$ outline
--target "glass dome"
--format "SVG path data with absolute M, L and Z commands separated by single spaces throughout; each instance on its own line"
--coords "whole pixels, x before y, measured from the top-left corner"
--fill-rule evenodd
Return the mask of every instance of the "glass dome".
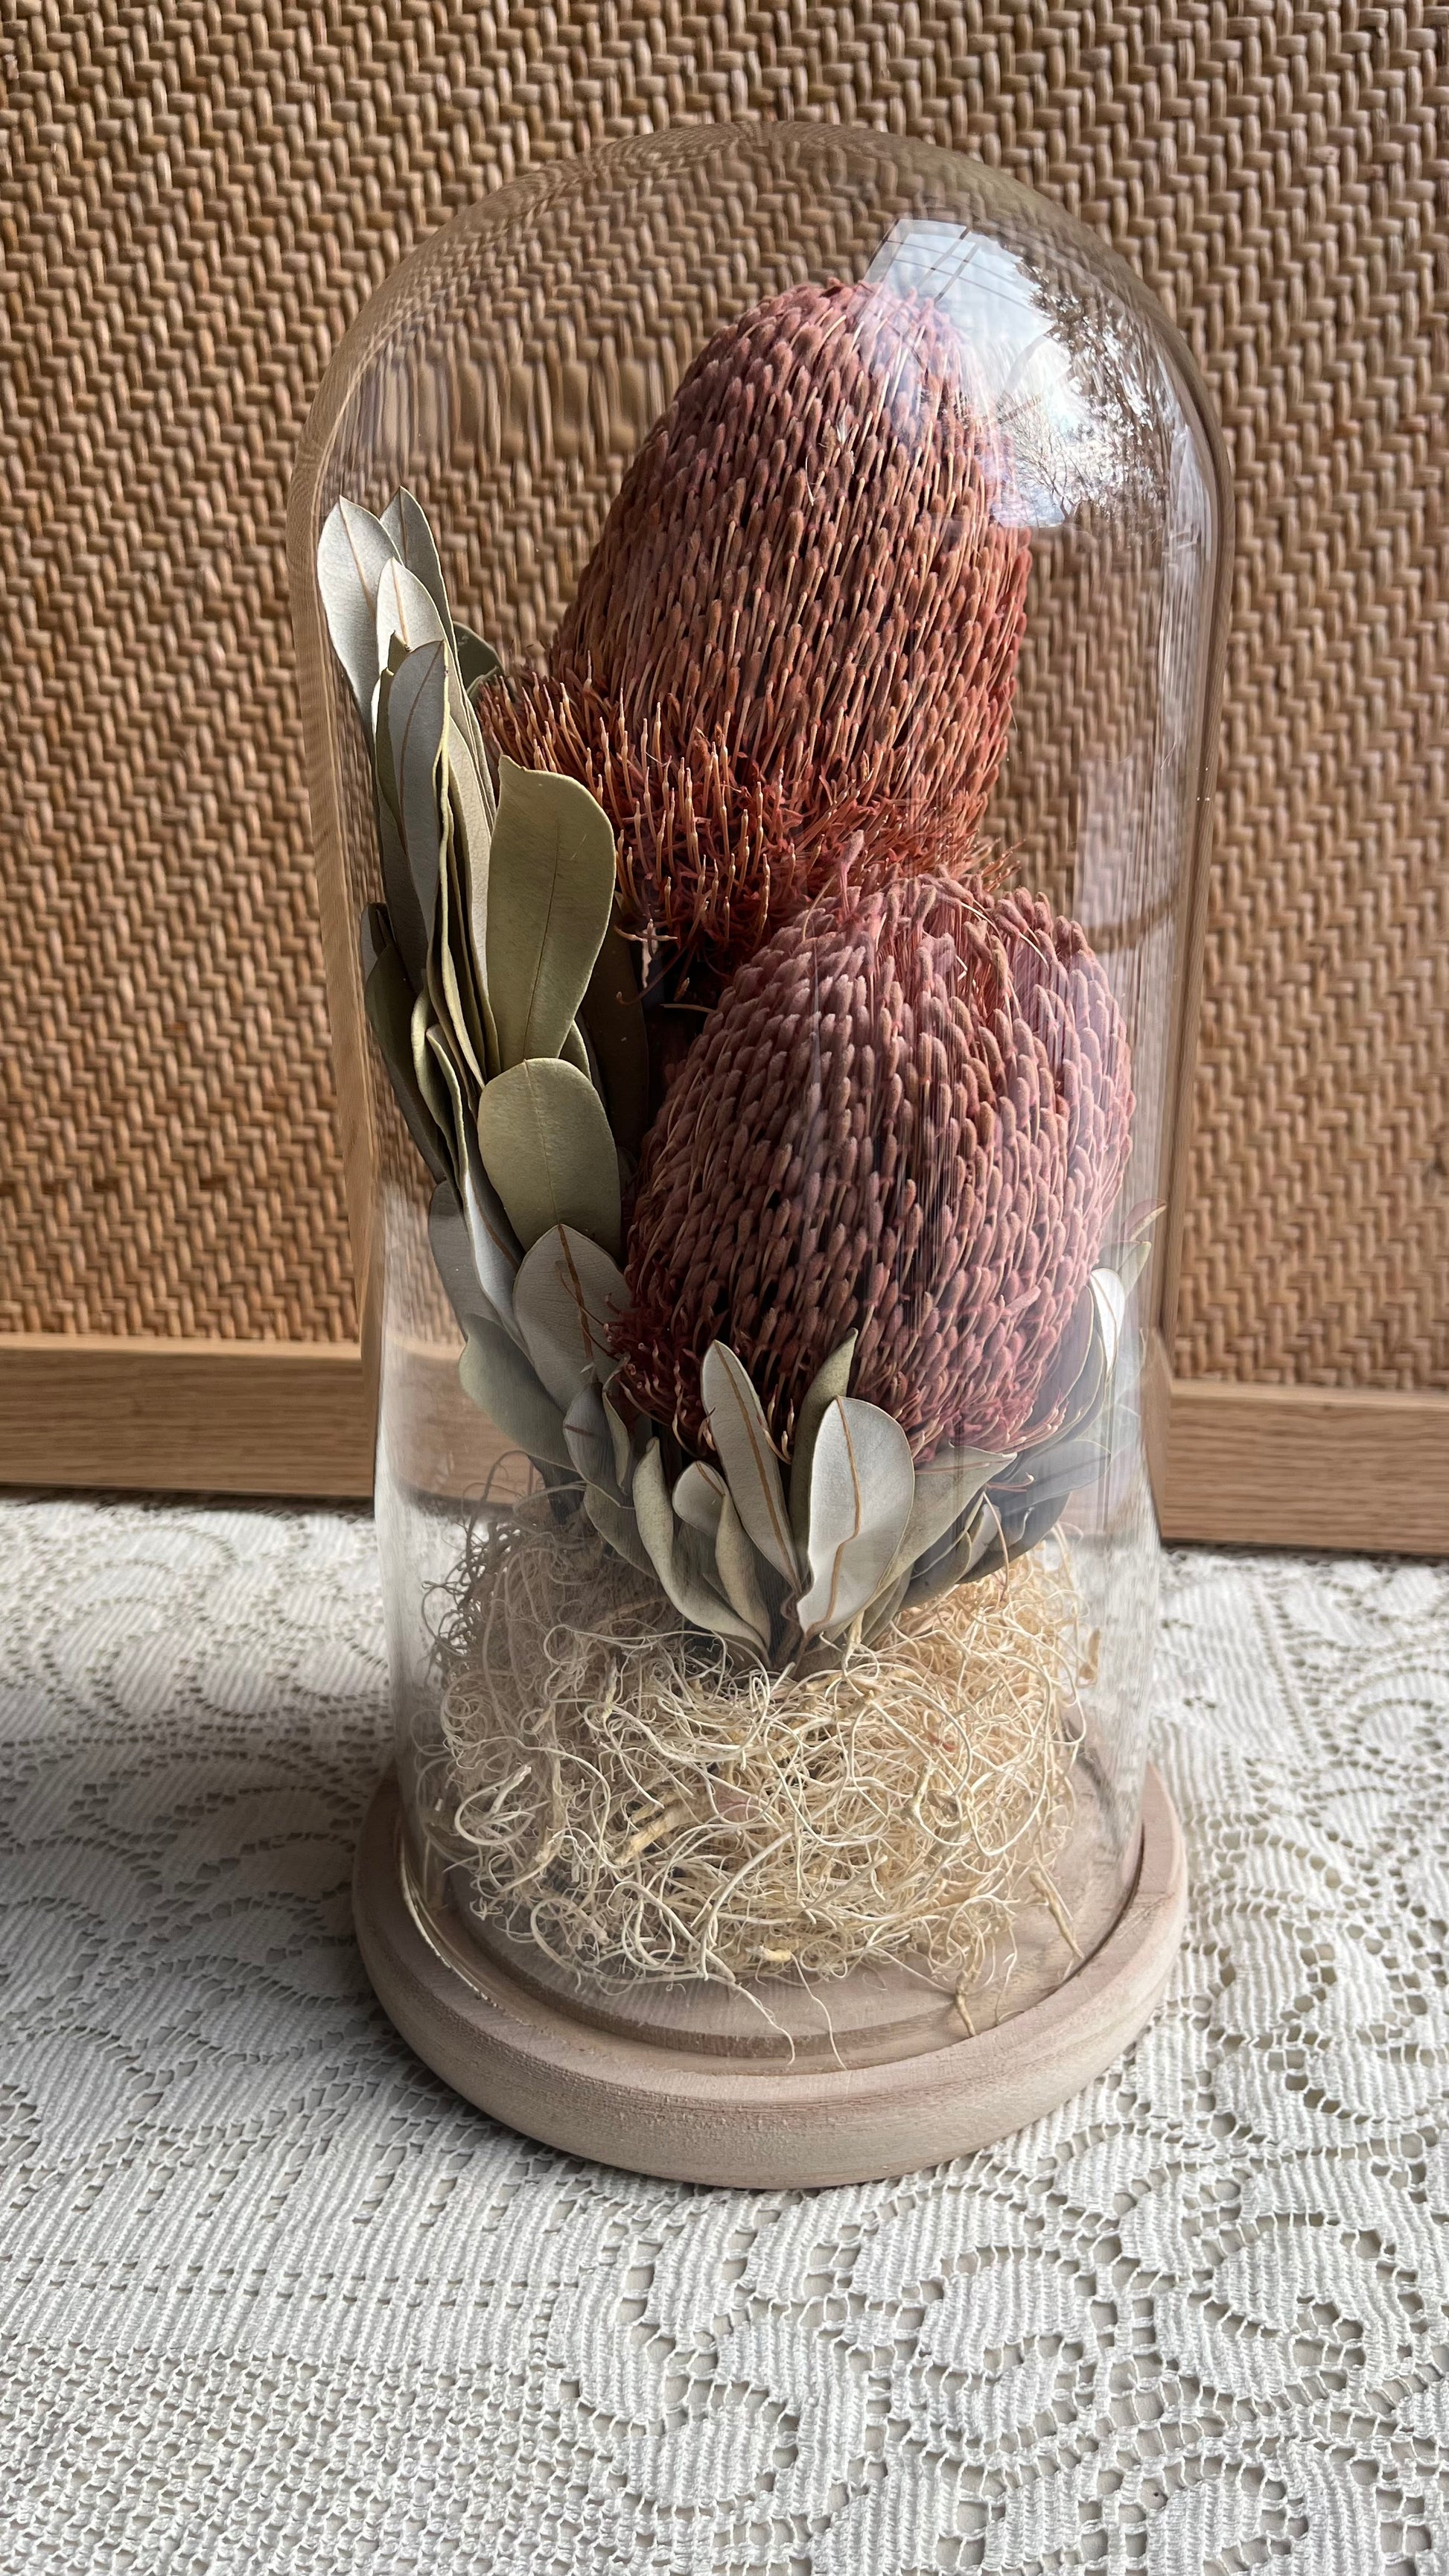
M 783 126 L 690 129 L 551 168 L 499 193 L 428 241 L 371 302 L 336 357 L 310 419 L 293 495 L 290 555 L 358 1254 L 382 1348 L 377 1503 L 398 1751 L 358 1856 L 358 1924 L 378 1990 L 413 2043 L 472 2099 L 559 2144 L 651 2169 L 747 2182 L 904 2169 L 1012 2127 L 1103 2065 L 1151 2009 L 1176 1943 L 1182 1885 L 1172 1817 L 1146 1766 L 1158 1551 L 1144 1445 L 1169 1281 L 1176 1137 L 1185 1093 L 1229 511 L 1218 440 L 1183 346 L 1126 269 L 1044 201 L 969 161 L 863 132 Z

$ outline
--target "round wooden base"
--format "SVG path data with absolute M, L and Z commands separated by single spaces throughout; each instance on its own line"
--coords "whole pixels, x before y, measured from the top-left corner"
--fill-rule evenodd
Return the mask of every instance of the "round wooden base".
M 749 2188 L 831 2185 L 900 2175 L 993 2142 L 1059 2105 L 1107 2067 L 1142 2029 L 1158 2002 L 1179 1945 L 1186 1904 L 1186 1866 L 1177 1815 L 1156 1770 L 1149 1767 L 1144 1794 L 1142 1851 L 1133 1892 L 1107 1939 L 1057 1991 L 996 2027 L 870 2066 L 784 2065 L 686 2050 L 596 2027 L 515 1980 L 504 1967 L 470 1945 L 465 1966 L 448 1953 L 411 1899 L 403 1862 L 399 1792 L 392 1774 L 379 1783 L 365 1822 L 353 1875 L 359 1947 L 379 2000 L 410 2047 L 465 2099 L 526 2134 L 576 2155 L 656 2176 Z

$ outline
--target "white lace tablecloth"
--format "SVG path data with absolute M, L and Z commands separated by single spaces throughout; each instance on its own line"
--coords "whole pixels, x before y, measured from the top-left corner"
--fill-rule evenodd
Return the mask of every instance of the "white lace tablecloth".
M 386 1741 L 378 1586 L 370 1522 L 334 1513 L 51 1503 L 0 1507 L 4 1631 L 0 2097 L 4 2124 L 0 2570 L 476 2576 L 928 2576 L 964 2570 L 1449 2576 L 1449 1569 L 1187 1553 L 1172 1563 L 1157 1692 L 1156 1749 L 1184 1817 L 1194 1878 L 1190 1940 L 1165 2008 L 1121 2066 L 1061 2112 L 997 2149 L 909 2181 L 814 2194 L 718 2195 L 572 2164 L 487 2124 L 407 2055 L 369 1996 L 349 1934 L 350 1847 Z

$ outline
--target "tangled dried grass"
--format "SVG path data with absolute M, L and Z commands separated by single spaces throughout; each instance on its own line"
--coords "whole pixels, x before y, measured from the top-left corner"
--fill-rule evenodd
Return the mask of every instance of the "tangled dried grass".
M 1024 1558 L 1006 1575 L 903 1616 L 876 1646 L 781 1676 L 748 1664 L 680 1620 L 655 1585 L 608 1553 L 582 1518 L 562 1531 L 535 1506 L 478 1531 L 444 1633 L 443 1729 L 457 1776 L 456 1834 L 474 1853 L 477 1899 L 486 1915 L 528 1935 L 563 1970 L 606 1978 L 751 1980 L 788 1973 L 814 1980 L 875 1960 L 908 1960 L 959 1989 L 976 1983 L 1025 1903 L 1044 1900 L 1072 1939 L 1049 1873 L 1072 1824 L 1071 1774 L 1078 1743 L 1076 1593 L 1064 1559 Z

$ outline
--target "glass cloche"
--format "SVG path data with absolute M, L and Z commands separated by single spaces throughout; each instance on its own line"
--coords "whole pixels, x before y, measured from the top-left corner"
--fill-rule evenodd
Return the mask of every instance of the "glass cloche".
M 292 572 L 358 1254 L 381 1364 L 377 1504 L 397 1743 L 358 1855 L 358 1931 L 382 1998 L 414 2046 L 476 2103 L 567 2149 L 691 2178 L 790 2183 L 902 2171 L 1008 2131 L 1095 2073 L 1141 2026 L 1168 1973 L 1184 1901 L 1176 1819 L 1146 1760 L 1158 1553 L 1145 1453 L 1170 1269 L 1175 1148 L 1186 1079 L 1229 506 L 1218 440 L 1184 347 L 1126 268 L 1042 199 L 969 161 L 862 131 L 741 126 L 685 130 L 549 168 L 495 194 L 414 252 L 349 332 L 312 411 L 293 495 Z

